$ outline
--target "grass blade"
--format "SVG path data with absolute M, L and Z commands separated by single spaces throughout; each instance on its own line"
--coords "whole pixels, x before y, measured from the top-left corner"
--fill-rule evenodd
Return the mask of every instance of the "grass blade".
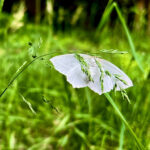
M 1 13 L 4 2 L 4 0 L 0 0 L 0 13 Z
M 123 150 L 124 136 L 125 131 L 125 127 L 124 123 L 122 123 L 120 135 L 119 146 L 119 150 Z
M 134 138 L 137 143 L 137 145 L 140 150 L 144 150 L 144 149 L 143 145 L 142 145 L 134 132 L 128 123 L 125 118 L 120 111 L 117 106 L 114 102 L 114 101 L 109 94 L 110 93 L 104 93 L 104 94 L 107 99 L 111 104 L 119 116 L 120 118 L 124 123 L 129 130 L 131 134 Z
M 132 40 L 132 38 L 130 34 L 129 30 L 124 19 L 118 6 L 116 2 L 113 3 L 115 9 L 117 13 L 121 23 L 125 31 L 125 33 L 127 37 L 131 50 L 132 54 L 138 65 L 141 71 L 144 72 L 143 66 L 142 65 L 139 59 L 138 58 L 137 54 L 136 53 L 134 44 Z
M 109 1 L 102 16 L 101 20 L 97 28 L 96 34 L 97 33 L 98 35 L 98 33 L 101 29 L 105 23 L 108 19 L 111 13 L 114 8 L 114 5 L 110 4 L 112 3 L 112 0 L 109 0 Z
M 33 108 L 30 102 L 26 100 L 23 96 L 22 94 L 21 96 L 23 100 L 28 106 L 32 113 L 36 115 L 36 113 Z
M 119 7 L 116 2 L 113 2 L 110 6 L 110 2 L 107 6 L 104 12 L 101 20 L 98 26 L 96 33 L 97 34 L 104 25 L 105 23 L 108 19 L 110 15 L 114 8 L 116 10 L 118 17 L 121 23 L 124 30 L 129 43 L 130 49 L 131 47 L 131 52 L 140 69 L 144 74 L 144 69 L 139 58 L 138 57 L 136 53 L 135 47 L 130 33 L 125 21 L 121 12 L 119 8 Z

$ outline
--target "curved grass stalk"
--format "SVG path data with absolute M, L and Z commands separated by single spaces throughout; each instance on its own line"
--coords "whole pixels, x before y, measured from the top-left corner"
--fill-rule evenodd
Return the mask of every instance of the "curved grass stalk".
M 24 66 L 23 69 L 16 74 L 8 84 L 7 86 L 0 95 L 0 99 L 3 95 L 12 84 L 23 72 L 24 71 L 33 63 L 37 60 L 46 56 L 52 55 L 54 53 L 48 53 L 50 54 L 45 54 L 37 57 L 35 58 L 30 62 L 26 65 L 25 64 L 25 68 Z
M 137 63 L 138 66 L 143 73 L 144 73 L 144 69 L 139 58 L 138 57 L 136 53 L 135 47 L 130 33 L 122 14 L 118 5 L 116 2 L 112 2 L 112 0 L 110 0 L 104 12 L 101 20 L 98 26 L 96 33 L 97 34 L 104 25 L 111 13 L 112 13 L 113 9 L 115 9 L 117 13 L 119 19 L 125 32 L 126 36 L 128 40 L 129 45 L 131 49 L 131 52 L 134 58 Z
M 142 145 L 134 132 L 131 127 L 128 123 L 123 115 L 118 108 L 114 101 L 109 94 L 110 93 L 104 93 L 104 94 L 107 99 L 111 104 L 119 116 L 120 118 L 129 130 L 131 134 L 134 138 L 136 142 L 139 149 L 140 150 L 144 150 L 144 149 L 143 145 Z

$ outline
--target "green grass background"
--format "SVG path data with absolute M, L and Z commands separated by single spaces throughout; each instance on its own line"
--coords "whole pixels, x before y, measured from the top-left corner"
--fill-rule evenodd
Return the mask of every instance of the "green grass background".
M 23 72 L 0 99 L 0 149 L 39 150 L 37 149 L 50 150 L 107 150 L 134 150 L 138 149 L 135 140 L 116 113 L 104 95 L 100 96 L 87 88 L 77 89 L 73 89 L 71 85 L 67 83 L 65 77 L 59 73 L 53 68 L 48 60 L 50 56 L 42 60 L 38 60 L 31 65 L 27 70 Z M 123 26 L 118 21 L 112 30 L 106 22 L 103 29 L 96 31 L 89 31 L 81 29 L 74 29 L 63 32 L 59 32 L 55 33 L 48 25 L 42 24 L 38 25 L 26 23 L 22 28 L 14 32 L 5 32 L 6 26 L 0 30 L 0 91 L 2 92 L 9 82 L 13 77 L 18 69 L 26 61 L 34 60 L 28 52 L 29 48 L 28 42 L 32 42 L 37 55 L 55 52 L 52 56 L 72 51 L 76 52 L 80 51 L 86 53 L 99 53 L 100 56 L 116 65 L 120 68 L 132 79 L 134 86 L 126 90 L 131 101 L 131 104 L 124 100 L 119 92 L 115 94 L 111 91 L 110 94 L 116 104 L 145 148 L 150 150 L 150 117 L 149 113 L 150 103 L 150 66 L 150 55 L 149 51 L 150 47 L 150 36 L 145 32 L 140 33 L 134 32 L 131 33 L 132 38 L 136 51 L 137 58 L 143 67 L 145 72 L 141 71 L 131 52 L 131 48 L 126 37 Z M 109 54 L 100 52 L 101 49 L 117 49 L 121 51 L 128 51 L 128 54 Z M 32 105 L 33 111 L 23 99 L 22 96 Z M 42 95 L 51 102 L 49 103 L 43 102 Z M 40 48 L 37 46 L 41 43 Z

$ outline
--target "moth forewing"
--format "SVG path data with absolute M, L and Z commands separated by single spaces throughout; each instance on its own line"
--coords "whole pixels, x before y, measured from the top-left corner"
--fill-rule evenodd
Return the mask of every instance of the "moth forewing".
M 56 70 L 65 75 L 67 75 L 67 73 L 69 73 L 72 69 L 73 68 L 78 64 L 78 61 L 75 59 L 73 54 L 65 54 L 67 55 L 62 55 L 56 56 L 50 59 L 50 60 L 53 64 Z
M 102 68 L 100 69 L 97 64 L 98 62 L 96 63 L 95 59 L 97 58 L 93 57 L 94 63 L 93 62 L 93 67 L 90 67 L 94 69 L 91 71 L 93 73 L 94 72 L 93 76 L 94 82 L 92 83 L 91 81 L 88 85 L 88 87 L 100 95 L 104 93 L 109 92 L 111 90 L 112 90 L 113 87 L 110 77 L 105 75 L 104 70 Z
M 81 66 L 79 62 L 75 57 L 74 54 L 68 54 L 64 55 L 56 56 L 50 59 L 50 60 L 53 64 L 56 70 L 63 74 L 67 77 L 67 81 L 71 84 L 72 84 L 73 87 L 76 88 L 86 87 L 87 85 L 88 78 L 83 72 L 81 68 Z
M 113 83 L 113 85 L 114 87 L 116 83 L 117 85 L 116 90 L 121 90 L 120 87 L 123 89 L 125 89 L 129 87 L 133 86 L 133 84 L 129 77 L 121 70 L 117 67 L 111 63 L 103 59 L 100 59 L 101 64 L 104 69 L 105 70 L 109 71 L 109 72 L 111 75 L 111 79 Z M 117 74 L 117 79 L 116 77 Z
M 68 75 L 67 73 L 67 81 L 71 84 L 73 84 L 71 85 L 75 88 L 79 88 L 86 87 L 88 82 L 88 78 L 85 73 L 83 73 L 79 64 L 77 65 L 75 65 L 77 66 L 73 68 L 69 73 Z

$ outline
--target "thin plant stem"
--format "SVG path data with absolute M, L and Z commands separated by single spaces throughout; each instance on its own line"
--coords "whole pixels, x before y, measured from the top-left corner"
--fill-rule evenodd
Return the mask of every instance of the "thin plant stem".
M 105 8 L 104 12 L 101 19 L 96 31 L 96 35 L 97 35 L 105 23 L 111 13 L 114 8 L 114 6 L 112 4 L 112 0 L 109 0 L 106 7 Z
M 37 57 L 35 58 L 24 67 L 21 71 L 16 74 L 8 84 L 7 86 L 0 95 L 0 99 L 3 95 L 12 84 L 26 69 L 33 63 L 37 60 L 46 56 L 52 55 L 54 53 L 48 53 L 50 54 L 45 54 Z
M 104 12 L 101 20 L 98 26 L 96 33 L 97 34 L 104 25 L 104 24 L 110 15 L 114 8 L 116 10 L 118 17 L 121 23 L 124 30 L 129 43 L 130 49 L 131 47 L 131 52 L 140 69 L 144 74 L 144 69 L 142 65 L 140 60 L 139 59 L 137 55 L 133 41 L 131 35 L 127 26 L 124 18 L 121 12 L 119 7 L 116 2 L 114 2 L 111 4 L 110 4 L 111 2 L 112 1 L 110 1 Z
M 104 93 L 104 94 L 107 99 L 111 104 L 119 116 L 120 118 L 124 123 L 129 130 L 131 134 L 134 138 L 136 142 L 139 149 L 140 150 L 144 150 L 144 149 L 143 145 L 142 145 L 134 132 L 128 123 L 125 118 L 120 111 L 112 98 L 109 94 L 110 93 Z
M 137 54 L 136 53 L 134 44 L 131 36 L 128 28 L 124 19 L 118 6 L 116 2 L 113 3 L 113 4 L 115 8 L 121 23 L 125 31 L 125 33 L 127 37 L 131 50 L 132 54 L 136 61 L 138 65 L 142 72 L 144 72 L 143 66 L 142 65 L 139 59 L 138 58 Z

